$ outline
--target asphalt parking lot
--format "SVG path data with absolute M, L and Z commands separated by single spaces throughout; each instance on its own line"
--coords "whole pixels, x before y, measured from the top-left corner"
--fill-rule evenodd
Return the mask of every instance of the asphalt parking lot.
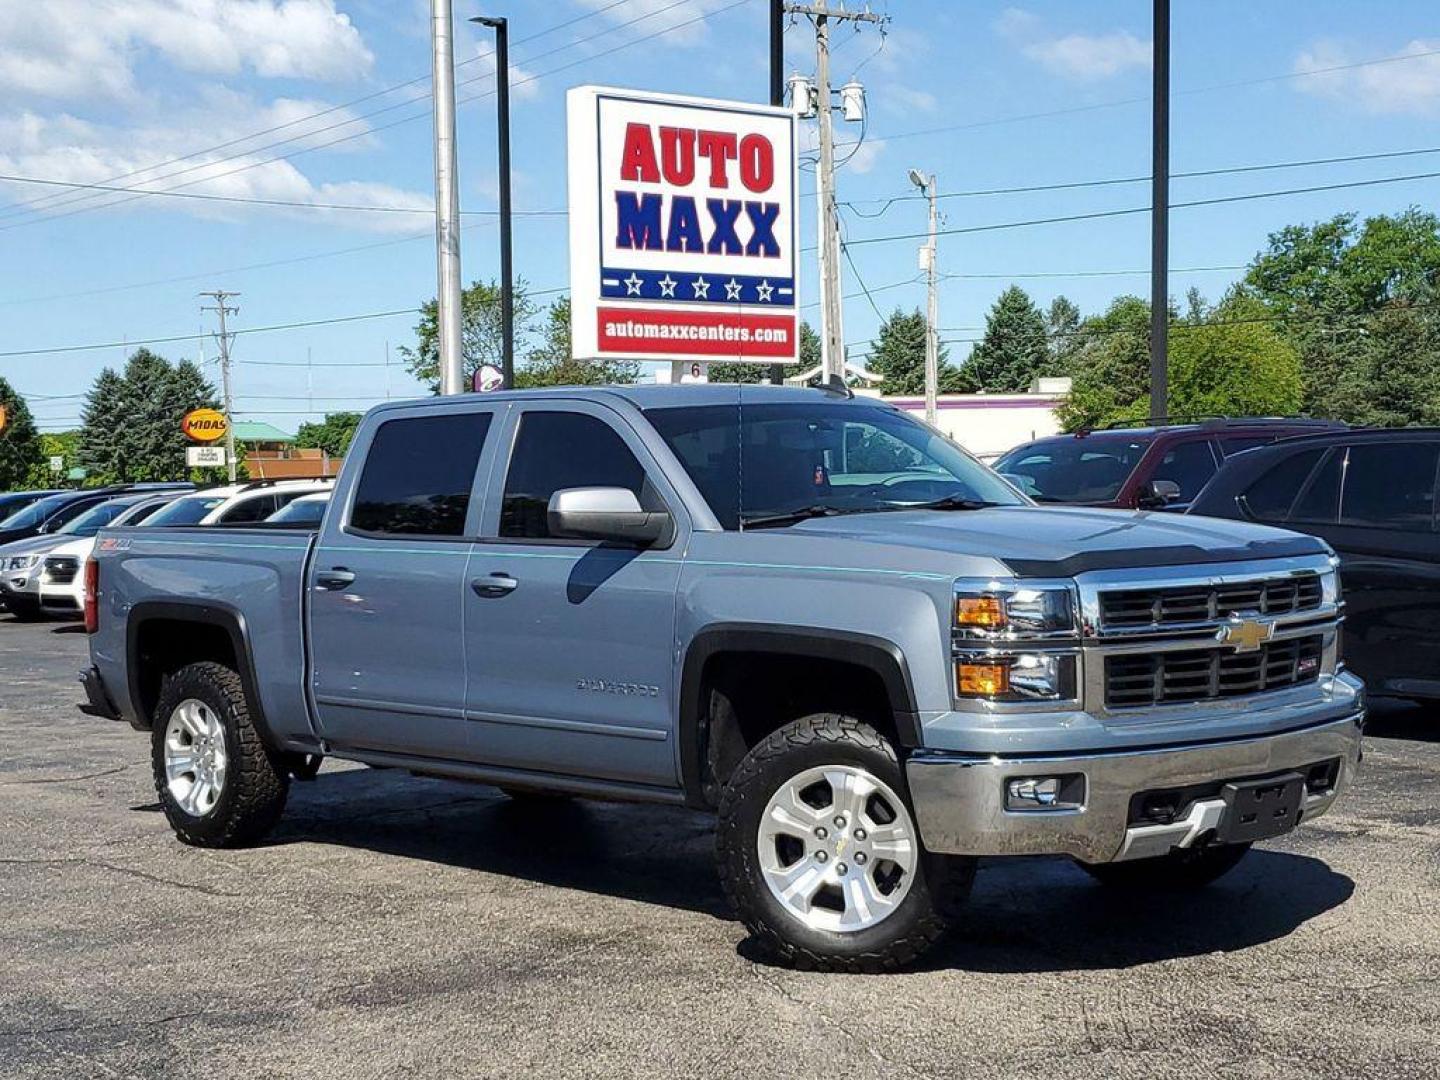
M 798 1076 L 1335 1077 L 1436 1078 L 1440 1067 L 1440 709 L 1386 708 L 1374 719 L 1360 786 L 1328 817 L 1254 853 L 1225 882 L 1191 898 L 1140 902 L 1101 889 L 1063 860 L 1034 860 L 982 868 L 967 925 L 919 971 L 884 977 L 809 975 L 767 965 L 727 911 L 710 864 L 710 824 L 704 816 L 658 808 L 577 803 L 528 810 L 492 789 L 328 763 L 314 783 L 293 786 L 287 817 L 273 843 L 246 851 L 203 852 L 175 842 L 155 802 L 144 735 L 76 711 L 85 638 L 68 625 L 25 625 L 0 617 L 0 1077 L 520 1075 L 738 1077 Z

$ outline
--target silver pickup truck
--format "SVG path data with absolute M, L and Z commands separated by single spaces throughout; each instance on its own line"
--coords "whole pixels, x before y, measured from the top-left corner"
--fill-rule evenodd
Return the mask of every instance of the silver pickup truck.
M 707 386 L 504 393 L 381 405 L 361 425 L 318 532 L 263 528 L 115 529 L 102 534 L 87 572 L 91 665 L 82 675 L 91 710 L 150 732 L 156 789 L 174 831 L 187 843 L 219 847 L 257 840 L 278 821 L 291 780 L 311 777 L 324 756 L 497 785 L 517 798 L 565 795 L 684 804 L 718 813 L 718 873 L 744 924 L 779 956 L 802 966 L 859 971 L 892 968 L 919 956 L 957 918 L 979 856 L 1066 855 L 1110 887 L 1197 888 L 1233 868 L 1250 846 L 1324 812 L 1351 779 L 1360 753 L 1365 696 L 1337 657 L 1342 605 L 1331 551 L 1313 538 L 1231 521 L 1038 506 L 925 425 L 886 405 L 833 391 Z

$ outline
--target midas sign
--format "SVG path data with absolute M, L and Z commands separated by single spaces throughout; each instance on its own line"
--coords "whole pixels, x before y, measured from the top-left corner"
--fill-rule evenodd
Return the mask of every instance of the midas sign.
M 788 110 L 729 102 L 581 86 L 568 93 L 572 308 L 572 335 L 576 357 L 727 361 L 792 361 L 798 359 L 798 332 L 795 119 Z
M 228 429 L 228 422 L 224 414 L 217 410 L 208 408 L 203 408 L 190 411 L 184 416 L 181 423 L 181 430 L 188 437 L 196 441 L 206 443 L 218 441 L 226 436 Z

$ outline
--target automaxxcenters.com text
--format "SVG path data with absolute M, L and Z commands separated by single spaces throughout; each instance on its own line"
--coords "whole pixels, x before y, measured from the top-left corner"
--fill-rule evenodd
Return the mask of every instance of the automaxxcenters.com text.
M 795 317 L 790 315 L 708 312 L 679 313 L 666 311 L 601 308 L 598 312 L 598 340 L 602 352 L 667 352 L 682 355 L 731 355 L 740 354 L 771 358 L 787 358 L 794 355 Z

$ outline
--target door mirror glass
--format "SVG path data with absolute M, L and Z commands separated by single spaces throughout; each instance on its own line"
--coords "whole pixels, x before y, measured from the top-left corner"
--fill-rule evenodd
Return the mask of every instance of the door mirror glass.
M 566 488 L 555 492 L 549 500 L 547 512 L 548 528 L 550 536 L 647 545 L 655 543 L 670 533 L 671 516 L 663 511 L 645 511 L 632 490 L 613 487 Z
M 1147 508 L 1160 508 L 1178 500 L 1181 495 L 1181 487 L 1177 482 L 1165 479 L 1153 479 L 1142 487 L 1139 497 L 1139 506 Z

